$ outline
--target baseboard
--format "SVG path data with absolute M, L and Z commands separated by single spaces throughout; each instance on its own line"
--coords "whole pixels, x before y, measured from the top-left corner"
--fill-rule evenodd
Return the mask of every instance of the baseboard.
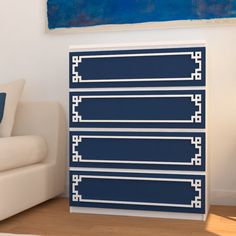
M 236 205 L 236 191 L 220 190 L 212 190 L 210 196 L 210 204 L 215 205 Z
M 177 219 L 194 220 L 198 220 L 205 221 L 206 219 L 206 215 L 204 214 L 186 213 L 162 212 L 148 211 L 130 210 L 102 208 L 97 208 L 77 207 L 70 207 L 70 213 L 80 213 L 91 214 L 110 215 L 128 216 L 143 217 L 160 218 Z

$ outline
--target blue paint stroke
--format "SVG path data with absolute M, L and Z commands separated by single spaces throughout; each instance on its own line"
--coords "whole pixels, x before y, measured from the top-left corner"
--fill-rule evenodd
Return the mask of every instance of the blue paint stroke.
M 80 27 L 109 24 L 123 24 L 147 22 L 158 22 L 162 21 L 185 20 L 213 19 L 220 18 L 232 18 L 236 17 L 236 0 L 48 0 L 47 5 L 48 25 L 49 29 L 75 27 Z

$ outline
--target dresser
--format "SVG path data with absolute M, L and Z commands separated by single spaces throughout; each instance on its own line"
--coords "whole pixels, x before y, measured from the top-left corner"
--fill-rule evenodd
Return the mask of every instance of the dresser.
M 69 173 L 70 191 L 70 212 L 105 214 L 195 219 L 205 220 L 208 209 L 208 196 L 206 112 L 206 49 L 204 44 L 189 44 L 163 45 L 159 44 L 145 45 L 118 45 L 90 47 L 71 47 L 69 55 L 70 74 L 69 113 L 69 121 L 70 169 Z

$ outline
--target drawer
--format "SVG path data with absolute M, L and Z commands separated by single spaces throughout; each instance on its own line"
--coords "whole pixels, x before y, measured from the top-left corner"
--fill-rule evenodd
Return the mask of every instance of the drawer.
M 192 213 L 205 213 L 205 176 L 201 175 L 154 174 L 103 172 L 81 171 L 71 171 L 70 174 L 70 205 L 76 207 L 95 207 L 121 209 L 143 210 L 158 211 L 181 212 Z
M 205 128 L 205 90 L 187 90 L 181 91 L 171 90 L 169 91 L 108 91 L 80 92 L 70 92 L 70 127 L 84 127 L 121 128 Z
M 104 51 L 70 52 L 70 88 L 84 88 L 127 87 L 180 86 L 205 86 L 205 47 L 195 47 L 193 48 L 179 48 L 157 49 L 118 50 Z
M 109 132 L 75 131 L 70 133 L 70 166 L 73 167 L 109 168 L 134 169 L 148 169 L 171 170 L 184 170 L 205 171 L 205 134 L 197 132 L 193 133 L 182 133 L 146 132 Z

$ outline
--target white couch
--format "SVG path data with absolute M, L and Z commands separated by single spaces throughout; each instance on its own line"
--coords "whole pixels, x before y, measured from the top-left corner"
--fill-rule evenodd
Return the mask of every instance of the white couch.
M 20 103 L 17 109 L 16 118 L 12 136 L 35 135 L 43 136 L 47 144 L 47 155 L 45 159 L 38 163 L 16 168 L 0 171 L 0 221 L 36 205 L 63 193 L 65 189 L 66 169 L 66 151 L 67 141 L 66 120 L 63 111 L 58 103 L 52 102 L 34 102 L 30 103 Z M 14 150 L 14 144 L 12 148 Z

